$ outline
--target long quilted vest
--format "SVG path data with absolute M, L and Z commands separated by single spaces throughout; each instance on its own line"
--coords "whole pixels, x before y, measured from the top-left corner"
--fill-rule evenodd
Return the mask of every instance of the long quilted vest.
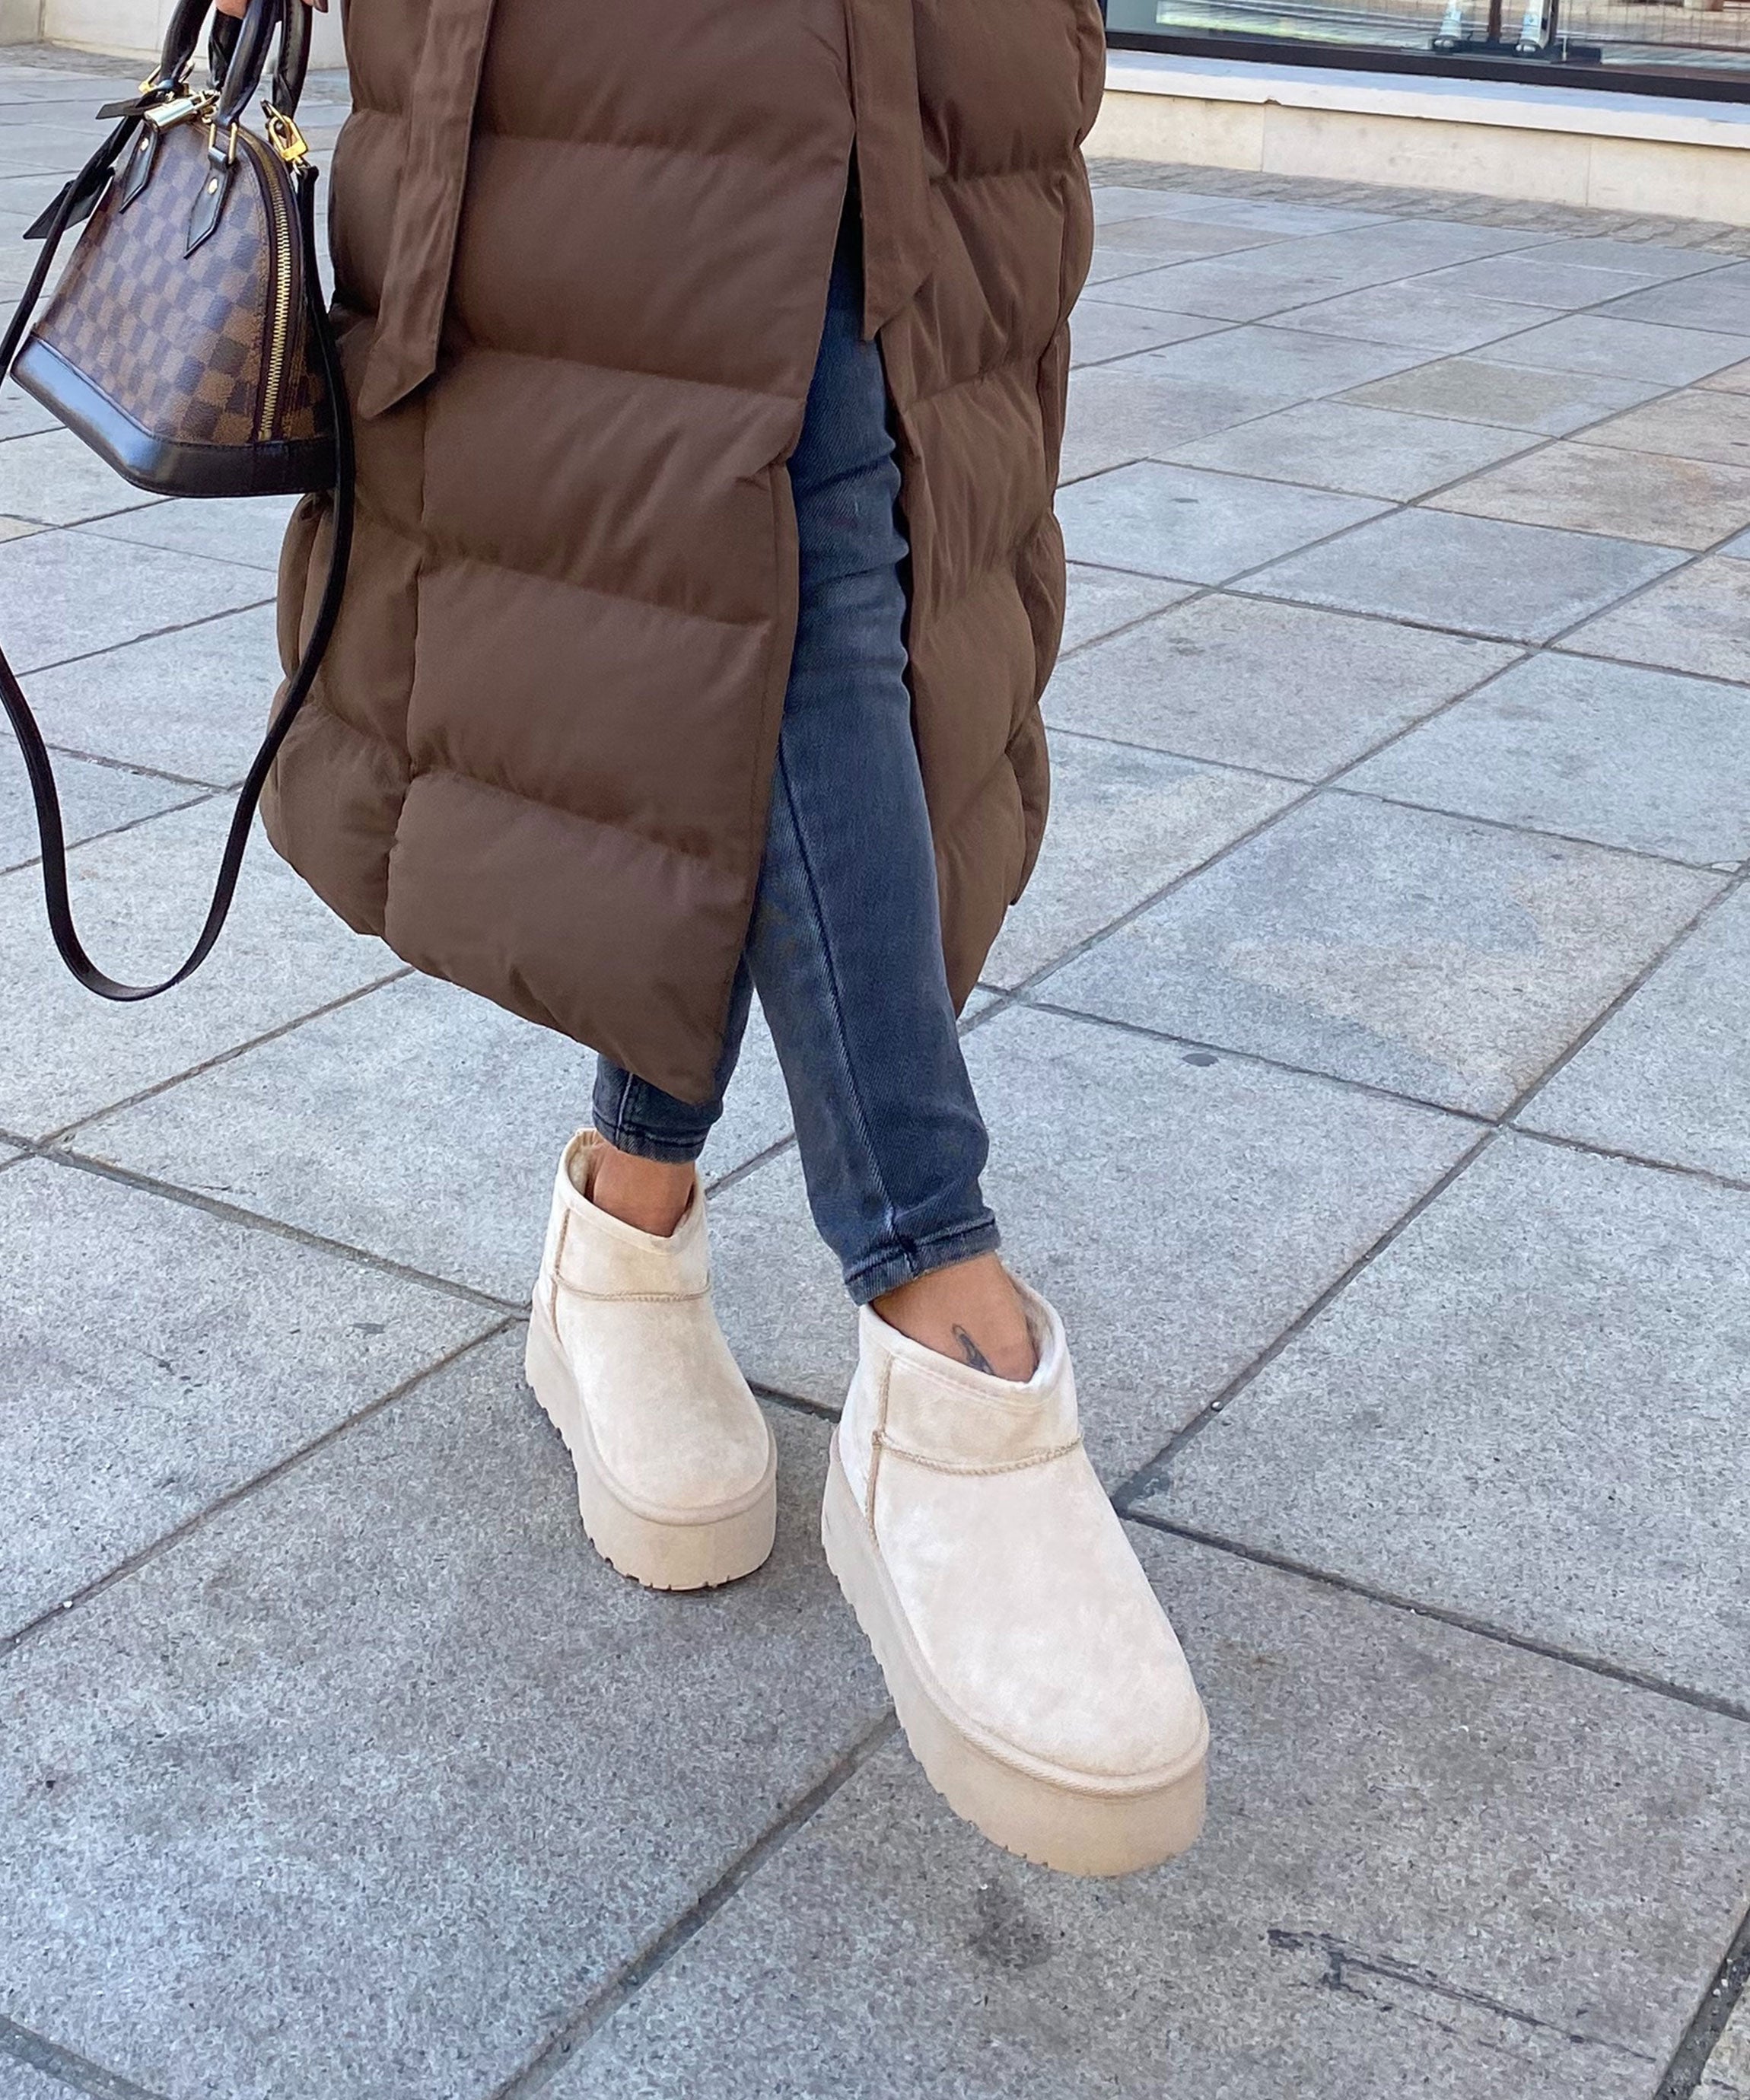
M 799 435 L 853 152 L 864 212 L 868 328 L 882 342 L 901 452 L 914 593 L 909 633 L 915 722 L 934 830 L 949 975 L 963 999 L 1038 852 L 1047 778 L 1038 703 L 1057 648 L 1064 593 L 1061 546 L 1051 511 L 1068 361 L 1066 319 L 1087 266 L 1091 215 L 1078 146 L 1095 110 L 1104 56 L 1095 0 L 689 0 L 614 8 L 507 0 L 352 0 L 346 30 L 356 106 L 335 153 L 332 202 L 338 311 L 359 437 L 359 521 L 347 602 L 324 672 L 280 761 L 266 809 L 273 843 L 342 917 L 417 965 L 593 1047 L 681 1098 L 706 1097 L 755 893 L 796 610 L 796 537 L 785 462 Z M 312 500 L 293 518 L 281 568 L 281 641 L 289 660 L 321 584 L 326 511 Z

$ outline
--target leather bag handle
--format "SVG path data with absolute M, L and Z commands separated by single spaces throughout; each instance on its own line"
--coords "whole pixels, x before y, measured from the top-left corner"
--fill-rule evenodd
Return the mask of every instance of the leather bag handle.
M 302 0 L 285 0 L 271 90 L 271 107 L 289 117 L 294 115 L 307 73 L 311 38 L 310 10 Z M 214 12 L 209 33 L 208 64 L 212 78 L 222 89 L 231 74 L 244 23 L 239 17 Z
M 241 120 L 259 88 L 276 37 L 280 48 L 276 86 L 284 78 L 292 39 L 290 22 L 298 17 L 305 51 L 307 55 L 308 25 L 303 0 L 249 0 L 219 83 L 219 99 L 214 118 L 217 131 L 222 135 Z M 290 107 L 276 103 L 283 115 L 292 116 L 298 97 L 293 94 Z M 299 66 L 298 86 L 302 88 L 302 66 Z
M 315 622 L 300 659 L 284 686 L 279 706 L 238 795 L 205 920 L 187 956 L 172 974 L 152 985 L 131 985 L 111 977 L 95 964 L 80 938 L 72 910 L 64 827 L 50 753 L 13 668 L 0 649 L 0 704 L 18 739 L 33 798 L 38 834 L 45 904 L 54 945 L 69 972 L 85 989 L 112 1002 L 133 1003 L 155 997 L 187 980 L 211 952 L 231 910 L 255 813 L 271 768 L 315 682 L 341 610 L 351 545 L 355 501 L 354 446 L 348 400 L 336 339 L 321 292 L 317 266 L 315 210 L 316 175 L 311 168 L 297 188 L 307 315 L 334 412 L 336 468 L 330 560 Z M 85 168 L 63 191 L 44 226 L 42 249 L 0 346 L 0 380 L 9 373 L 49 273 L 57 246 L 70 225 L 88 215 L 139 121 L 132 114 L 119 123 Z

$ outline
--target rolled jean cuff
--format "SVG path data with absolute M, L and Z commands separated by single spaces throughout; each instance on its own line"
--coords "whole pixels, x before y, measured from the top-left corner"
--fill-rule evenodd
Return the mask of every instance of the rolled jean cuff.
M 929 1239 L 881 1248 L 844 1275 L 845 1286 L 859 1308 L 922 1276 L 997 1250 L 1001 1242 L 998 1225 L 988 1215 L 981 1221 L 932 1236 Z
M 623 1123 L 611 1124 L 597 1113 L 592 1118 L 597 1133 L 617 1150 L 637 1157 L 664 1163 L 685 1164 L 695 1163 L 704 1149 L 705 1140 L 682 1141 L 652 1134 Z
M 655 1129 L 641 1120 L 636 1112 L 644 1083 L 628 1074 L 622 1084 L 598 1081 L 593 1100 L 592 1118 L 597 1134 L 618 1150 L 636 1157 L 671 1164 L 694 1163 L 703 1153 L 716 1118 L 712 1114 L 701 1127 L 691 1132 Z

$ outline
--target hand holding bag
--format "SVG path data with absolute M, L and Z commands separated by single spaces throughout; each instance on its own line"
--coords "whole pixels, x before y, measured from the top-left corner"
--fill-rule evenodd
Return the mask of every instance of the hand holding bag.
M 211 497 L 333 491 L 331 562 L 312 630 L 239 795 L 206 919 L 191 953 L 172 975 L 150 986 L 120 984 L 91 962 L 71 915 L 64 832 L 50 756 L 15 675 L 0 652 L 0 702 L 20 742 L 35 805 L 49 924 L 59 954 L 82 986 L 112 1001 L 146 999 L 186 980 L 210 954 L 230 908 L 256 807 L 272 763 L 314 681 L 340 611 L 353 528 L 353 452 L 350 417 L 335 340 L 320 290 L 315 249 L 315 170 L 293 119 L 307 60 L 309 24 L 304 0 L 252 0 L 241 23 L 218 16 L 209 46 L 213 88 L 196 94 L 187 85 L 209 0 L 178 0 L 159 64 L 134 99 L 101 111 L 116 128 L 28 234 L 44 247 L 0 348 L 0 366 L 134 485 L 166 496 Z M 32 320 L 62 236 L 82 220 L 86 226 L 40 320 Z M 244 120 L 276 46 L 277 53 L 263 135 Z

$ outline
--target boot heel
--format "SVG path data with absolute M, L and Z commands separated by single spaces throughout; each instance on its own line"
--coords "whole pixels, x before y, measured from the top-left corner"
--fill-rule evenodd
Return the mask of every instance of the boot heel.
M 1166 1784 L 1137 1789 L 1073 1786 L 994 1752 L 939 1687 L 906 1626 L 902 1609 L 840 1460 L 835 1432 L 821 1517 L 825 1555 L 881 1667 L 909 1745 L 930 1782 L 953 1810 L 1004 1849 L 1052 1868 L 1081 1876 L 1117 1876 L 1156 1865 L 1188 1850 L 1201 1833 L 1205 1815 L 1206 1767 L 1202 1748 Z
M 596 1549 L 619 1573 L 649 1588 L 682 1591 L 716 1586 L 751 1573 L 769 1556 L 776 1529 L 775 1454 L 749 1505 L 714 1519 L 684 1523 L 639 1511 L 619 1493 L 603 1469 L 576 1387 L 552 1325 L 538 1297 L 532 1311 L 525 1357 L 526 1374 L 537 1400 L 566 1445 L 576 1471 L 580 1511 L 587 1535 Z

